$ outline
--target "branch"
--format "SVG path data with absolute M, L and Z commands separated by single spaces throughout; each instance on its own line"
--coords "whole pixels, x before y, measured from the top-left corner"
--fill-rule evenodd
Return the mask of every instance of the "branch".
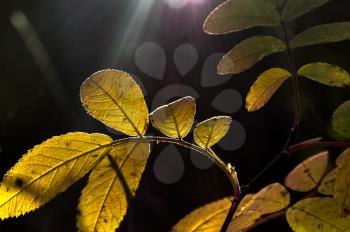
M 342 148 L 346 148 L 350 147 L 350 142 L 316 142 L 314 143 L 301 143 L 290 146 L 287 150 L 287 154 L 290 155 L 291 155 L 296 152 L 303 150 L 314 148 L 334 147 Z

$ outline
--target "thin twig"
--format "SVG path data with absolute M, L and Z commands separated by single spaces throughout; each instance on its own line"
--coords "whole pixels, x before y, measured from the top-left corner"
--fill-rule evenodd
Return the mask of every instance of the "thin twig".
M 316 142 L 314 143 L 301 143 L 290 146 L 287 150 L 287 154 L 290 155 L 291 155 L 296 152 L 303 150 L 314 148 L 334 147 L 342 148 L 346 148 L 350 147 L 350 142 Z
M 248 188 L 263 174 L 278 160 L 283 156 L 287 154 L 287 149 L 291 142 L 295 133 L 297 127 L 299 126 L 301 114 L 301 108 L 300 93 L 298 81 L 298 77 L 292 52 L 287 31 L 287 28 L 284 21 L 283 22 L 281 11 L 282 11 L 282 7 L 278 5 L 277 0 L 276 3 L 280 17 L 281 23 L 281 27 L 283 34 L 284 40 L 286 44 L 286 54 L 289 66 L 290 71 L 292 75 L 292 81 L 294 100 L 294 115 L 287 138 L 280 152 L 273 159 L 251 180 L 249 182 L 242 191 L 242 194 L 247 191 Z

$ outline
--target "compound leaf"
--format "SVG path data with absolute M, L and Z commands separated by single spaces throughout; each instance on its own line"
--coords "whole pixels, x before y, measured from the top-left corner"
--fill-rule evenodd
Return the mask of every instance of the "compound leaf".
M 317 189 L 319 193 L 324 195 L 328 195 L 330 196 L 334 194 L 334 188 L 335 180 L 337 172 L 337 168 L 335 168 L 326 175 L 323 179 L 321 183 L 318 187 L 318 189 Z
M 266 215 L 278 212 L 284 209 L 289 205 L 290 201 L 290 196 L 288 192 L 282 185 L 278 183 L 274 183 L 264 188 L 257 193 L 252 195 L 248 195 L 244 197 L 239 206 L 229 226 L 228 231 L 233 232 L 239 232 L 248 231 L 252 227 L 258 223 L 260 219 Z
M 327 168 L 328 162 L 328 158 L 329 156 L 327 151 L 315 155 L 307 159 L 295 167 L 288 175 L 285 179 L 285 185 L 289 188 L 295 191 L 302 192 L 306 192 L 311 190 L 315 188 L 321 180 L 324 175 Z
M 336 42 L 345 40 L 350 39 L 350 22 L 342 22 L 338 23 L 334 23 L 319 25 L 309 28 L 295 36 L 291 41 L 291 47 L 294 48 L 312 45 L 327 43 Z
M 182 219 L 172 228 L 171 232 L 215 232 L 220 230 L 225 220 L 232 203 L 231 198 L 224 198 L 224 199 L 208 204 L 195 210 L 188 215 Z
M 347 138 L 350 138 L 350 101 L 347 101 L 337 108 L 333 115 L 332 120 L 332 126 L 336 132 L 343 136 Z
M 349 215 L 350 215 L 350 177 L 349 179 L 350 173 L 350 149 L 346 149 L 348 150 L 345 150 L 337 161 L 337 170 L 334 187 L 334 198 L 339 208 L 339 211 L 342 216 Z
M 128 141 L 115 145 L 109 152 L 109 157 L 104 158 L 96 167 L 91 174 L 87 185 L 84 189 L 81 195 L 79 204 L 78 225 L 79 231 L 89 232 L 100 231 L 115 231 L 119 225 L 127 211 L 129 194 L 133 197 L 137 189 L 144 169 L 150 152 L 150 147 L 148 141 L 141 139 Z
M 298 70 L 298 74 L 314 81 L 321 83 L 325 85 L 337 87 L 345 87 L 350 85 L 350 77 L 347 71 L 337 66 L 331 64 L 318 62 L 316 63 L 311 63 L 303 66 Z
M 232 120 L 230 117 L 226 116 L 217 116 L 219 117 L 214 117 L 206 120 L 198 124 L 194 130 L 194 139 L 195 141 L 200 147 L 205 148 L 209 148 L 218 142 L 225 136 L 229 129 Z
M 325 4 L 331 0 L 287 0 L 287 1 L 282 11 L 282 19 L 285 21 L 290 21 L 311 11 Z
M 314 198 L 308 198 L 300 201 L 288 209 L 286 214 L 287 220 L 291 228 L 296 232 L 324 231 L 331 232 L 341 232 L 350 231 L 350 216 L 346 217 L 339 217 L 338 213 L 338 209 L 333 199 L 331 198 L 323 198 L 318 197 Z
M 116 70 L 104 70 L 95 73 L 92 75 L 82 84 L 80 93 L 82 102 L 88 113 L 108 126 L 131 136 L 144 135 L 146 131 L 149 122 L 148 115 L 148 110 L 141 90 L 138 84 L 134 81 L 130 75 L 122 71 Z
M 3 180 L 0 186 L 0 218 L 3 219 L 10 217 L 17 217 L 36 209 L 48 202 L 58 194 L 64 191 L 71 185 L 82 177 L 87 173 L 97 164 L 112 145 L 112 141 L 110 137 L 100 134 L 90 134 L 79 132 L 54 137 L 35 147 L 22 157 L 15 166 L 8 171 Z
M 231 73 L 236 74 L 244 71 L 250 68 L 256 63 L 261 60 L 265 57 L 278 52 L 284 51 L 287 48 L 284 42 L 277 38 L 272 36 L 254 36 L 243 41 L 237 45 L 225 55 L 218 65 L 218 73 L 223 75 Z
M 158 108 L 150 114 L 150 119 L 153 126 L 169 137 L 176 138 L 184 138 L 189 132 L 192 126 L 194 120 L 194 116 L 196 111 L 196 106 L 195 101 L 191 96 L 187 96 L 169 104 Z
M 287 70 L 280 68 L 272 68 L 262 73 L 254 83 L 251 87 L 249 92 L 246 98 L 246 109 L 250 112 L 258 110 L 264 106 L 269 100 L 277 90 L 291 75 Z
M 280 24 L 280 19 L 276 7 L 274 0 L 227 0 L 212 11 L 206 19 L 204 23 L 204 31 L 210 34 L 224 34 L 238 31 L 252 27 L 257 26 L 275 26 Z

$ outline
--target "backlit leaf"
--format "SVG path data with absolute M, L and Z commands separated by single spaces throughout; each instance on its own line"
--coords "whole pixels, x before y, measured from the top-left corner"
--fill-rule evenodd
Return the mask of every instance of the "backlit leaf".
M 334 187 L 334 198 L 339 208 L 339 211 L 342 216 L 346 215 L 350 215 L 350 161 L 350 149 L 346 149 L 348 150 L 345 150 L 337 161 L 337 170 Z
M 332 125 L 335 131 L 341 135 L 347 138 L 350 138 L 350 101 L 347 101 L 337 108 L 333 115 L 332 120 Z
M 205 21 L 204 26 L 204 31 L 210 34 L 224 34 L 237 31 L 256 26 L 274 26 L 279 25 L 280 21 L 279 15 L 276 9 L 276 5 L 274 0 L 227 0 L 211 12 Z
M 192 126 L 194 120 L 194 116 L 196 111 L 196 106 L 194 98 L 188 96 L 180 99 L 167 105 L 158 108 L 150 114 L 150 118 L 152 125 L 166 135 L 173 138 L 182 138 L 186 136 L 189 132 Z
M 254 83 L 251 87 L 246 99 L 246 107 L 249 112 L 258 110 L 264 106 L 269 100 L 277 90 L 291 75 L 287 70 L 279 68 L 272 68 L 262 73 Z
M 134 81 L 130 75 L 122 71 L 114 70 L 104 70 L 95 73 L 91 76 L 82 84 L 80 93 L 82 101 L 88 113 L 108 126 L 131 136 L 144 135 L 146 131 L 149 122 L 148 115 L 148 110 L 141 90 L 138 84 Z
M 327 168 L 328 162 L 328 158 L 329 156 L 327 150 L 311 157 L 307 159 L 295 167 L 288 175 L 285 179 L 285 185 L 289 188 L 295 191 L 302 192 L 306 192 L 311 190 L 315 188 L 321 180 L 324 175 Z
M 350 22 L 342 22 L 340 23 L 334 23 L 319 25 L 309 28 L 295 36 L 291 41 L 291 47 L 294 48 L 311 45 L 342 41 L 345 40 L 350 39 Z
M 285 21 L 290 21 L 313 10 L 325 4 L 331 0 L 287 0 L 282 12 L 282 19 Z
M 22 157 L 14 167 L 9 170 L 3 179 L 0 188 L 0 218 L 3 219 L 10 217 L 16 217 L 34 210 L 48 202 L 58 194 L 64 191 L 71 185 L 82 177 L 87 173 L 96 165 L 111 146 L 112 141 L 110 137 L 100 134 L 90 134 L 79 132 L 54 137 L 35 147 Z
M 350 85 L 350 77 L 347 71 L 337 66 L 331 64 L 318 62 L 319 63 L 311 63 L 303 66 L 298 70 L 298 74 L 320 83 L 331 86 L 340 87 L 345 87 Z
M 286 47 L 284 42 L 277 38 L 272 36 L 255 36 L 245 40 L 236 46 L 226 54 L 220 62 L 218 66 L 218 73 L 223 75 L 231 73 L 234 74 L 242 72 L 250 68 L 256 63 L 261 60 L 265 57 L 278 52 L 285 51 Z
M 334 194 L 334 187 L 337 170 L 337 168 L 335 168 L 326 175 L 323 179 L 321 183 L 318 187 L 318 192 L 321 194 L 325 195 L 329 195 L 330 196 Z
M 230 126 L 232 120 L 230 117 L 226 116 L 217 116 L 219 117 L 214 117 L 206 120 L 198 124 L 194 130 L 194 138 L 196 143 L 203 148 L 209 148 L 221 140 L 226 134 L 227 133 Z
M 287 190 L 283 186 L 278 183 L 274 183 L 264 188 L 257 193 L 253 195 L 247 195 L 241 202 L 229 226 L 228 231 L 233 232 L 240 232 L 247 231 L 257 223 L 260 221 L 258 220 L 262 218 L 266 215 L 278 212 L 284 209 L 289 205 L 290 201 L 290 196 Z
M 288 223 L 295 232 L 310 232 L 314 231 L 337 232 L 346 232 L 350 231 L 350 216 L 346 217 L 340 217 L 337 215 L 338 209 L 333 199 L 329 198 L 309 198 L 302 200 L 298 202 L 293 206 L 288 209 L 286 214 Z
M 188 215 L 182 219 L 172 228 L 171 232 L 219 232 L 225 220 L 232 203 L 231 198 L 224 198 L 224 199 L 208 204 L 195 210 Z
M 91 174 L 87 185 L 84 189 L 80 198 L 79 206 L 78 223 L 79 231 L 89 232 L 102 231 L 114 231 L 119 225 L 127 211 L 128 203 L 127 196 L 128 192 L 124 188 L 122 180 L 117 173 L 113 165 L 117 165 L 123 176 L 130 193 L 133 197 L 137 189 L 150 152 L 149 143 L 142 139 L 137 140 L 131 140 L 114 146 L 109 152 L 110 156 L 113 157 L 114 164 L 106 157 L 96 167 Z

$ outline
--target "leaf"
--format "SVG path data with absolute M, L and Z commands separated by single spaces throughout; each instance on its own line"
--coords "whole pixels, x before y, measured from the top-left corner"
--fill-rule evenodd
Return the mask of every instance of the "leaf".
M 197 144 L 201 147 L 206 149 L 209 148 L 218 142 L 225 136 L 229 129 L 232 120 L 230 117 L 226 116 L 220 116 L 216 117 L 213 117 L 202 122 L 198 124 L 194 130 L 194 139 Z
M 216 232 L 220 230 L 225 220 L 232 203 L 231 198 L 224 198 L 224 199 L 208 204 L 195 210 L 188 215 L 182 219 L 172 228 L 171 232 Z
M 110 137 L 100 134 L 90 134 L 78 132 L 54 137 L 35 147 L 26 154 L 6 174 L 0 186 L 0 218 L 3 219 L 11 217 L 17 217 L 36 209 L 48 202 L 58 194 L 64 191 L 71 185 L 82 177 L 96 165 L 112 145 L 112 141 Z
M 87 185 L 82 192 L 79 203 L 78 225 L 79 231 L 89 232 L 100 231 L 114 231 L 119 225 L 127 211 L 128 203 L 127 195 L 130 193 L 133 197 L 137 189 L 150 152 L 149 143 L 145 140 L 139 139 L 124 142 L 113 147 L 109 153 L 113 160 L 114 165 L 107 157 L 97 165 L 91 174 Z M 123 182 L 113 165 L 118 167 L 123 176 L 125 183 Z M 126 192 L 124 184 L 128 185 L 127 186 L 130 192 Z
M 325 4 L 331 0 L 287 0 L 287 1 L 282 11 L 282 19 L 285 21 L 290 21 L 296 19 L 296 18 L 305 14 Z
M 338 23 L 334 23 L 319 25 L 309 28 L 295 36 L 291 41 L 291 48 L 294 48 L 306 46 L 326 43 L 337 42 L 345 40 L 350 39 L 350 22 L 342 22 Z
M 279 68 L 272 68 L 262 73 L 254 83 L 251 87 L 246 99 L 246 107 L 249 112 L 252 112 L 258 110 L 264 106 L 269 100 L 277 90 L 291 75 L 287 70 Z
M 319 193 L 324 195 L 328 195 L 330 196 L 334 194 L 334 187 L 337 170 L 337 168 L 335 168 L 326 175 L 323 179 L 321 183 L 318 187 L 318 189 L 317 189 Z
M 287 48 L 284 42 L 277 38 L 272 36 L 254 36 L 245 40 L 236 46 L 226 54 L 220 62 L 218 66 L 218 74 L 224 75 L 229 73 L 236 74 L 242 72 L 250 68 L 256 63 L 261 60 L 265 57 L 278 52 L 284 51 Z
M 321 180 L 324 175 L 327 168 L 328 162 L 328 158 L 329 156 L 327 151 L 317 154 L 307 159 L 295 167 L 288 175 L 285 179 L 285 185 L 289 188 L 295 191 L 302 192 L 306 192 L 311 190 L 315 188 Z
M 321 83 L 325 85 L 337 87 L 345 87 L 350 85 L 350 77 L 346 70 L 343 69 L 337 66 L 331 64 L 318 62 L 319 63 L 311 63 L 303 66 L 298 70 L 298 74 L 302 76 L 306 77 L 314 81 Z
M 184 138 L 189 132 L 192 126 L 194 120 L 194 116 L 196 111 L 196 106 L 195 101 L 191 96 L 187 96 L 169 104 L 158 108 L 150 114 L 150 119 L 153 126 L 159 130 L 164 134 L 169 137 L 176 138 Z
M 296 232 L 324 231 L 329 232 L 343 232 L 350 231 L 350 217 L 340 217 L 336 214 L 338 210 L 332 198 L 318 198 L 309 198 L 302 200 L 298 202 L 293 206 L 288 209 L 286 214 L 287 220 L 291 228 Z
M 95 73 L 88 78 L 82 85 L 80 90 L 81 100 L 88 113 L 108 126 L 131 136 L 140 136 L 145 134 L 149 122 L 148 115 L 148 110 L 141 90 L 138 84 L 134 81 L 130 75 L 122 71 L 114 70 L 104 70 Z
M 349 215 L 350 215 L 350 177 L 349 179 L 350 173 L 350 149 L 346 149 L 338 159 L 337 162 L 337 166 L 338 164 L 337 170 L 334 187 L 334 198 L 339 208 L 339 211 L 342 216 Z
M 278 212 L 284 209 L 289 205 L 290 201 L 290 196 L 288 192 L 282 185 L 278 183 L 274 183 L 264 188 L 257 193 L 253 195 L 247 195 L 241 202 L 228 228 L 228 231 L 233 232 L 238 232 L 247 231 L 257 223 L 262 218 L 266 215 Z
M 206 19 L 204 23 L 204 31 L 210 34 L 224 34 L 238 31 L 252 27 L 257 26 L 275 26 L 280 24 L 280 20 L 279 15 L 276 9 L 276 5 L 274 0 L 228 0 L 223 3 L 213 10 Z
M 350 101 L 346 101 L 340 106 L 339 106 L 333 114 L 332 121 L 332 126 L 336 132 L 345 137 L 349 139 L 350 139 Z

